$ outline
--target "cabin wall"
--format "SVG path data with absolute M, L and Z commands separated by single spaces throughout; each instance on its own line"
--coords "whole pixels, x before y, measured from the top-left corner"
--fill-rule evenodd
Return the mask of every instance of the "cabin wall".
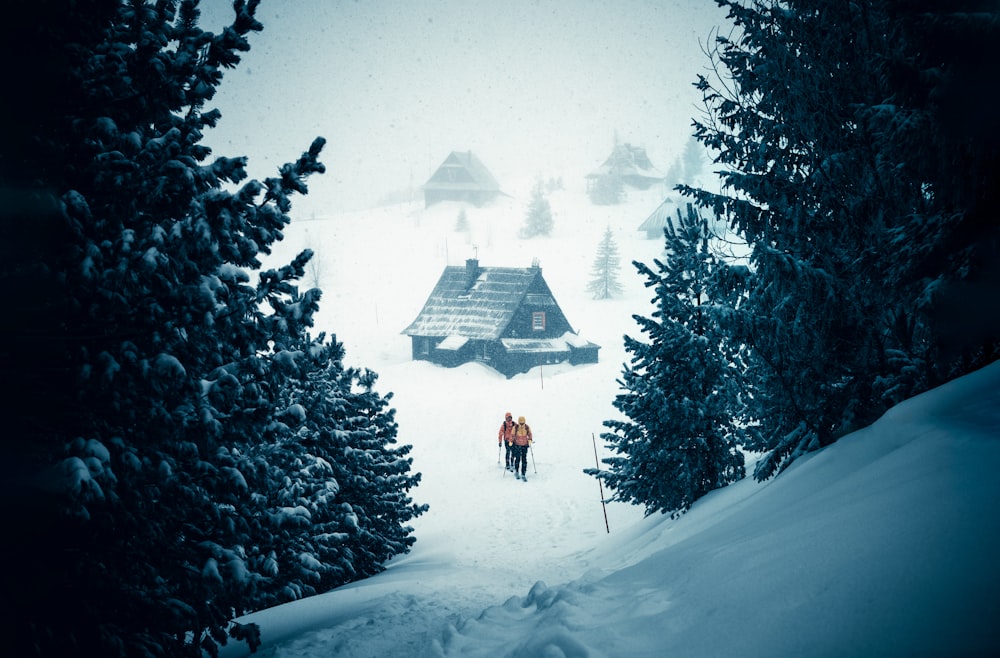
M 429 337 L 421 336 L 411 336 L 411 352 L 413 360 L 419 360 L 430 361 L 432 352 L 436 345 L 441 339 L 434 340 Z
M 504 334 L 503 338 L 558 338 L 572 329 L 565 316 L 548 291 L 547 290 L 534 293 L 543 296 L 547 296 L 551 303 L 535 304 L 525 301 L 515 313 Z M 534 312 L 545 312 L 545 330 L 537 330 L 533 328 Z
M 491 366 L 500 353 L 504 351 L 501 343 L 493 341 L 470 341 L 457 350 L 440 349 L 436 348 L 446 337 L 411 336 L 411 349 L 412 359 L 427 361 L 446 367 L 455 367 L 473 361 L 479 361 Z
M 577 348 L 571 348 L 569 361 L 571 365 L 577 365 L 591 363 L 598 363 L 598 358 L 599 348 L 596 344 L 592 346 Z
M 570 359 L 571 354 L 565 351 L 553 352 L 519 352 L 509 353 L 505 351 L 492 366 L 508 378 L 527 372 L 533 368 L 539 366 L 562 363 Z
M 554 364 L 570 361 L 572 363 L 597 363 L 597 349 L 589 350 L 572 349 L 568 352 L 521 352 L 509 353 L 500 341 L 471 341 L 457 350 L 440 350 L 435 347 L 442 341 L 444 337 L 411 337 L 413 360 L 421 360 L 431 362 L 444 367 L 456 367 L 468 362 L 479 362 L 499 372 L 509 378 L 528 371 L 536 366 Z

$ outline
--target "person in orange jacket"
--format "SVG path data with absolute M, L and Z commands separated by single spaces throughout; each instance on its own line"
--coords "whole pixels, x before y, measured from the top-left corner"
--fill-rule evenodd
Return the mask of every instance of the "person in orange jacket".
M 502 444 L 506 445 L 505 460 L 507 470 L 513 470 L 513 433 L 515 424 L 512 418 L 512 414 L 508 411 L 498 433 L 498 447 Z
M 512 439 L 514 452 L 514 469 L 515 477 L 519 478 L 523 481 L 526 481 L 526 471 L 527 453 L 532 441 L 532 434 L 530 426 L 526 423 L 524 416 L 519 416 L 518 421 L 514 428 Z

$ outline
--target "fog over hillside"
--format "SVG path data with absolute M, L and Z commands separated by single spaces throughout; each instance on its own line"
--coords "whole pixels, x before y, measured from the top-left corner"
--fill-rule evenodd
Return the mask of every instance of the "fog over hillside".
M 206 133 L 206 142 L 220 155 L 248 154 L 251 176 L 269 176 L 276 166 L 297 156 L 319 134 L 329 141 L 322 158 L 329 172 L 310 181 L 310 195 L 296 202 L 295 216 L 306 217 L 371 207 L 390 193 L 418 189 L 451 150 L 474 150 L 500 180 L 566 171 L 578 176 L 600 165 L 617 139 L 646 147 L 653 163 L 665 171 L 682 153 L 690 134 L 691 117 L 700 115 L 700 97 L 691 84 L 708 63 L 701 49 L 723 16 L 714 3 L 698 0 L 663 3 L 650 0 L 607 2 L 600 0 L 517 0 L 508 3 L 466 2 L 458 0 L 365 3 L 306 1 L 261 3 L 257 15 L 265 30 L 250 37 L 251 49 L 237 69 L 229 71 L 214 102 L 224 116 L 217 128 Z M 230 0 L 202 1 L 205 28 L 219 30 L 231 14 Z

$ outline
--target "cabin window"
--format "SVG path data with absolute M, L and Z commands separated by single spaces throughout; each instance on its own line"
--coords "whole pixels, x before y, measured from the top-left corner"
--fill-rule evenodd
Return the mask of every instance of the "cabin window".
M 420 355 L 425 356 L 429 355 L 430 351 L 430 341 L 427 337 L 422 337 L 417 339 L 417 353 Z
M 546 327 L 546 321 L 545 312 L 532 312 L 532 331 L 544 331 Z

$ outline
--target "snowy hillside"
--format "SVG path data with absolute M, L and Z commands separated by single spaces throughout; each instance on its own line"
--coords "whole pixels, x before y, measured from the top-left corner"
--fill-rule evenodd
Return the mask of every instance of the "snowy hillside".
M 347 361 L 379 372 L 378 391 L 393 392 L 401 442 L 413 445 L 414 467 L 424 478 L 412 496 L 431 510 L 414 522 L 416 546 L 376 578 L 250 616 L 262 627 L 264 656 L 719 656 L 889 656 L 999 652 L 1000 570 L 992 559 L 1000 536 L 1000 481 L 993 475 L 1000 456 L 1000 363 L 896 407 L 875 425 L 795 463 L 783 476 L 760 485 L 748 479 L 709 495 L 679 520 L 642 516 L 641 508 L 609 503 L 606 524 L 597 481 L 583 474 L 604 451 L 601 422 L 618 414 L 612 405 L 623 360 L 622 334 L 638 335 L 632 314 L 650 315 L 649 297 L 629 261 L 651 262 L 663 250 L 660 240 L 648 240 L 636 230 L 666 192 L 633 193 L 622 207 L 594 207 L 587 202 L 581 181 L 565 180 L 567 189 L 550 194 L 556 228 L 551 238 L 518 239 L 532 180 L 503 184 L 512 196 L 488 208 L 466 207 L 470 232 L 455 231 L 458 204 L 396 206 L 292 224 L 271 263 L 284 262 L 303 247 L 315 249 L 323 298 L 317 329 L 332 332 L 347 346 Z M 538 368 L 509 380 L 478 364 L 449 369 L 410 360 L 409 339 L 399 333 L 416 316 L 443 268 L 476 256 L 484 266 L 527 266 L 537 257 L 553 293 L 575 330 L 601 347 L 599 364 Z M 526 416 L 536 435 L 526 483 L 515 481 L 499 467 L 496 434 L 505 411 Z M 585 293 L 592 261 L 607 225 L 612 228 L 622 259 L 622 299 L 595 302 Z M 224 656 L 246 655 L 242 646 L 229 646 Z

